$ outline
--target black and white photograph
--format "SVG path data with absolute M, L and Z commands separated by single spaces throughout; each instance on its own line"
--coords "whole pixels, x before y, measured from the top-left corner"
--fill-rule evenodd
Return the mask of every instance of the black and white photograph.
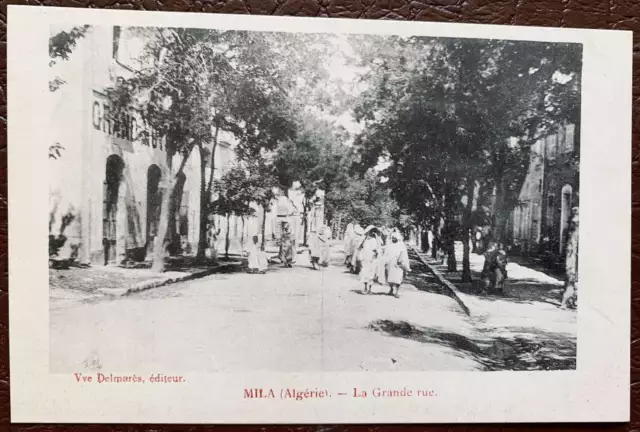
M 153 365 L 161 368 L 212 372 L 241 371 L 520 371 L 576 369 L 580 113 L 582 44 L 479 39 L 237 31 L 188 28 L 86 26 L 52 27 L 49 43 L 52 120 L 58 134 L 50 141 L 50 365 L 52 372 L 130 368 Z
M 11 387 L 12 421 L 54 423 L 374 424 L 411 423 L 618 422 L 629 418 L 632 44 L 631 32 L 466 24 L 11 6 L 8 33 L 8 173 Z

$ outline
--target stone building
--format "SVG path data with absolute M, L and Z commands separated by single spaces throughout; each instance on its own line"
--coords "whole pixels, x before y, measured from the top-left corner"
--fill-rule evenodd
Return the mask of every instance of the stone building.
M 140 55 L 145 42 L 142 35 L 129 28 L 96 26 L 89 29 L 84 38 L 79 39 L 68 60 L 57 61 L 50 69 L 50 84 L 56 84 L 50 94 L 50 112 L 51 130 L 49 178 L 50 182 L 50 239 L 65 236 L 64 246 L 54 252 L 59 258 L 74 257 L 80 262 L 95 264 L 119 264 L 127 260 L 141 261 L 150 257 L 158 229 L 162 190 L 167 187 L 167 156 L 164 141 L 148 126 L 134 109 L 118 123 L 110 120 L 108 102 L 104 90 L 121 80 L 129 78 L 141 64 Z M 172 253 L 195 254 L 198 244 L 200 217 L 200 154 L 196 146 L 188 158 L 171 199 L 169 225 Z M 255 215 L 244 218 L 231 216 L 228 221 L 221 215 L 212 215 L 217 233 L 209 236 L 210 246 L 219 255 L 225 251 L 228 230 L 230 253 L 240 253 L 252 236 L 262 234 L 262 221 L 266 221 L 265 238 L 275 239 L 278 227 L 277 203 L 272 208 L 266 215 L 259 206 L 255 206 Z M 219 179 L 228 167 L 235 162 L 235 143 L 233 135 L 221 133 L 215 156 L 214 178 Z M 294 191 L 290 217 L 298 217 L 301 201 Z M 181 165 L 182 155 L 172 157 L 174 170 Z M 69 28 L 51 28 L 52 35 Z M 205 178 L 209 179 L 210 167 L 205 166 Z M 294 224 L 299 231 L 300 219 Z
M 556 133 L 541 139 L 532 145 L 529 168 L 519 196 L 519 204 L 512 213 L 509 226 L 513 243 L 524 252 L 535 255 L 544 255 L 556 260 L 564 255 L 572 209 L 578 206 L 578 181 L 579 171 L 576 159 L 577 144 L 575 134 L 575 126 L 570 124 L 563 127 Z
M 120 122 L 110 121 L 109 108 L 104 91 L 119 80 L 130 76 L 138 65 L 137 61 L 143 41 L 119 27 L 91 27 L 85 37 L 79 40 L 69 59 L 58 61 L 51 69 L 52 79 L 61 83 L 58 88 L 50 93 L 51 101 L 50 120 L 51 142 L 46 144 L 59 146 L 59 154 L 50 158 L 49 174 L 50 184 L 50 236 L 64 235 L 67 239 L 58 256 L 75 256 L 81 262 L 97 264 L 114 264 L 129 259 L 143 260 L 152 247 L 158 228 L 161 191 L 166 188 L 167 156 L 163 140 L 145 124 L 140 115 L 134 110 Z M 170 226 L 173 241 L 187 251 L 197 247 L 199 223 L 199 187 L 200 159 L 196 149 L 187 162 L 172 199 Z M 172 162 L 173 167 L 180 166 L 181 156 L 174 156 Z M 52 35 L 62 30 L 52 28 Z

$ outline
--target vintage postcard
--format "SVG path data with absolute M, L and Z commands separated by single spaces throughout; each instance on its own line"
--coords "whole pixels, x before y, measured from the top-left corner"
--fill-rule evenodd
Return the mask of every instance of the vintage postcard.
M 332 423 L 619 422 L 629 419 L 631 116 L 631 32 L 335 19 L 242 16 L 10 6 L 8 19 L 9 217 L 11 396 L 13 422 L 170 423 Z

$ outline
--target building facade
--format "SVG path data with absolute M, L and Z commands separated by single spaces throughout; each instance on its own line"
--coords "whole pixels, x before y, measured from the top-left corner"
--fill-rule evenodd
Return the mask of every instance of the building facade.
M 535 255 L 545 255 L 558 258 L 564 256 L 572 209 L 579 206 L 579 169 L 576 161 L 579 144 L 576 140 L 575 126 L 570 124 L 560 128 L 558 132 L 541 139 L 532 145 L 529 168 L 519 196 L 519 204 L 512 212 L 509 227 L 513 242 L 522 252 Z
M 117 27 L 92 27 L 78 43 L 68 60 L 58 62 L 50 72 L 64 84 L 51 93 L 52 142 L 61 148 L 58 156 L 50 159 L 50 237 L 63 235 L 68 239 L 59 252 L 60 256 L 74 256 L 80 262 L 96 264 L 118 264 L 128 259 L 141 260 L 151 251 L 158 229 L 162 192 L 167 186 L 168 161 L 164 141 L 146 125 L 139 114 L 133 110 L 119 122 L 110 121 L 109 106 L 104 91 L 120 79 L 129 77 L 137 66 L 136 55 L 143 43 L 132 35 L 126 35 Z M 195 148 L 187 162 L 171 198 L 169 230 L 172 235 L 172 242 L 188 252 L 196 247 L 199 229 L 199 190 L 200 158 Z M 174 156 L 172 162 L 173 167 L 179 166 L 182 156 Z
M 150 258 L 158 231 L 162 196 L 170 178 L 165 143 L 134 109 L 119 122 L 112 122 L 105 90 L 123 79 L 129 78 L 140 65 L 144 37 L 131 29 L 115 27 L 91 27 L 84 38 L 79 39 L 69 59 L 56 62 L 51 69 L 51 80 L 62 84 L 51 94 L 51 126 L 52 140 L 48 145 L 59 150 L 50 160 L 49 172 L 50 186 L 50 255 L 52 238 L 65 237 L 64 245 L 54 253 L 61 258 L 73 257 L 80 262 L 94 264 L 120 264 L 128 260 L 141 261 Z M 255 214 L 249 217 L 211 215 L 212 228 L 208 238 L 210 252 L 219 255 L 226 251 L 228 238 L 230 253 L 241 253 L 255 234 L 261 239 L 263 221 L 265 240 L 275 240 L 278 236 L 284 219 L 290 222 L 300 240 L 303 236 L 302 199 L 300 191 L 293 190 L 284 213 L 282 202 L 275 202 L 266 214 L 260 206 L 254 206 Z M 169 216 L 170 252 L 174 254 L 195 254 L 198 246 L 200 218 L 200 180 L 201 170 L 199 149 L 195 147 L 191 152 L 172 192 Z M 214 161 L 214 179 L 219 180 L 226 170 L 236 162 L 235 139 L 231 134 L 220 133 Z M 318 224 L 325 214 L 323 208 L 315 208 L 309 216 L 310 229 Z M 171 162 L 173 169 L 181 165 L 183 155 L 175 155 Z M 211 166 L 205 166 L 205 179 L 209 178 Z M 64 29 L 51 29 L 52 35 Z

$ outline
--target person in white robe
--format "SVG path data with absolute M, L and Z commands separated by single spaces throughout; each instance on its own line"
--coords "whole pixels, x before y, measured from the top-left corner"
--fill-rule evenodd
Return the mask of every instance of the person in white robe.
M 354 226 L 352 223 L 349 223 L 346 228 L 344 238 L 345 265 L 349 268 L 351 267 L 351 263 L 354 249 L 353 239 L 355 235 Z
M 354 229 L 354 236 L 352 241 L 353 253 L 351 263 L 351 271 L 354 273 L 359 274 L 361 266 L 361 260 L 360 258 L 362 249 L 362 245 L 365 239 L 366 239 L 364 230 L 358 223 Z
M 387 282 L 389 283 L 390 289 L 389 295 L 393 295 L 399 298 L 399 289 L 404 280 L 405 276 L 410 270 L 410 266 L 407 248 L 403 243 L 401 234 L 398 232 L 391 233 L 391 242 L 388 246 L 386 252 L 386 260 L 388 273 L 387 276 Z
M 260 249 L 258 245 L 259 240 L 258 236 L 253 236 L 252 241 L 248 246 L 247 250 L 248 252 L 248 263 L 249 271 L 255 273 L 265 273 L 268 266 L 268 262 L 266 254 L 262 251 Z
M 319 264 L 323 267 L 329 267 L 331 248 L 330 242 L 331 238 L 331 231 L 328 226 L 324 226 L 320 228 L 319 237 L 318 236 L 319 242 L 320 255 Z
M 364 285 L 364 294 L 371 294 L 371 286 L 376 276 L 377 266 L 376 260 L 380 252 L 379 240 L 376 238 L 375 227 L 370 226 L 365 231 L 365 239 L 362 244 L 360 256 L 361 263 L 360 280 Z

